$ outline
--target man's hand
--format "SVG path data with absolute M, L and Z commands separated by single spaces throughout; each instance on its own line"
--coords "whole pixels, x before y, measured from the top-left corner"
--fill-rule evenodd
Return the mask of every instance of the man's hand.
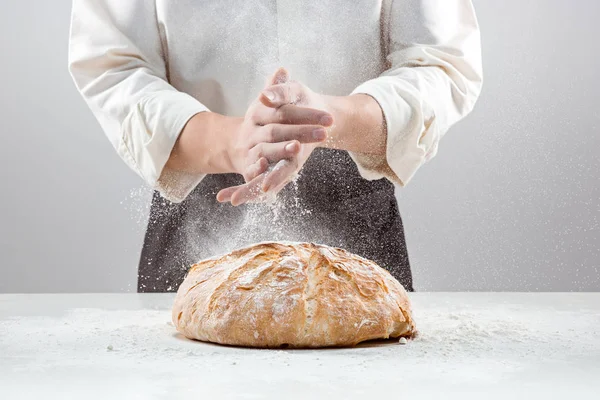
M 242 173 L 247 183 L 242 185 L 224 189 L 218 193 L 217 199 L 222 202 L 230 201 L 233 205 L 237 205 L 256 200 L 267 195 L 275 195 L 296 176 L 314 149 L 325 140 L 326 133 L 324 128 L 313 130 L 313 135 L 317 135 L 322 140 L 304 141 L 298 140 L 298 146 L 291 142 L 285 146 L 293 146 L 294 152 L 285 153 L 281 151 L 272 154 L 272 157 L 256 156 L 256 150 L 250 150 L 246 170 Z M 256 102 L 251 105 L 247 113 L 256 116 L 248 120 L 260 120 L 263 115 L 279 114 L 283 115 L 302 116 L 319 111 L 323 113 L 323 117 L 319 122 L 324 127 L 332 126 L 333 120 L 327 111 L 319 96 L 300 83 L 290 81 L 286 71 L 280 69 L 271 80 Z M 287 124 L 294 124 L 311 123 L 308 119 L 297 118 L 293 119 L 284 117 L 283 122 Z M 255 149 L 263 149 L 268 143 L 255 144 Z M 295 129 L 303 130 L 302 124 Z M 265 117 L 266 121 L 272 120 L 272 117 Z M 282 74 L 278 80 L 278 74 Z
M 243 175 L 246 181 L 250 181 L 266 170 L 270 164 L 274 164 L 282 160 L 294 160 L 302 151 L 300 144 L 314 144 L 322 142 L 326 139 L 326 132 L 324 127 L 330 126 L 333 121 L 331 115 L 325 111 L 303 107 L 297 107 L 289 105 L 274 107 L 265 103 L 258 97 L 250 106 L 244 118 L 240 123 L 232 142 L 230 156 L 234 171 Z M 268 80 L 267 87 L 287 82 L 289 78 L 286 69 L 280 69 Z
M 172 170 L 206 174 L 217 173 L 241 173 L 249 180 L 264 171 L 269 165 L 283 159 L 292 159 L 301 153 L 300 144 L 319 143 L 325 140 L 326 134 L 324 127 L 331 125 L 332 118 L 330 114 L 319 110 L 295 107 L 280 107 L 276 109 L 263 104 L 257 96 L 244 117 L 232 117 L 210 112 L 198 113 L 190 119 L 182 131 L 172 151 L 166 167 Z M 267 87 L 285 82 L 289 79 L 286 69 L 280 69 L 267 81 Z
M 357 94 L 349 96 L 332 96 L 316 93 L 300 82 L 288 80 L 284 82 L 267 87 L 261 94 L 260 100 L 266 105 L 276 108 L 289 104 L 326 111 L 333 116 L 336 124 L 329 128 L 327 141 L 319 146 L 375 155 L 385 155 L 387 134 L 385 127 L 385 120 L 379 104 L 370 96 L 363 94 Z
M 275 164 L 265 166 L 261 165 L 254 165 L 251 170 L 246 175 L 249 181 L 245 184 L 226 188 L 220 191 L 217 196 L 217 200 L 221 202 L 230 202 L 235 206 L 250 202 L 255 202 L 268 197 L 274 196 L 293 179 L 300 170 L 312 152 L 317 146 L 313 144 L 303 144 L 298 154 L 290 159 L 283 159 Z
M 328 102 L 330 96 L 325 96 L 314 92 L 309 88 L 300 82 L 288 80 L 274 84 L 269 86 L 261 92 L 260 100 L 267 106 L 274 108 L 278 108 L 290 104 L 329 112 L 328 110 L 329 106 Z
M 287 79 L 273 84 L 264 89 L 259 98 L 262 104 L 273 110 L 289 109 L 298 110 L 306 109 L 323 111 L 333 116 L 334 124 L 328 125 L 327 141 L 301 144 L 299 152 L 289 159 L 280 160 L 276 164 L 264 162 L 256 163 L 244 173 L 247 183 L 243 185 L 227 188 L 219 192 L 217 199 L 222 202 L 229 201 L 234 205 L 258 200 L 263 197 L 275 195 L 296 176 L 314 149 L 319 146 L 350 151 L 366 155 L 380 157 L 385 161 L 387 134 L 384 117 L 380 106 L 372 97 L 362 94 L 347 96 L 330 96 L 317 93 L 301 83 Z

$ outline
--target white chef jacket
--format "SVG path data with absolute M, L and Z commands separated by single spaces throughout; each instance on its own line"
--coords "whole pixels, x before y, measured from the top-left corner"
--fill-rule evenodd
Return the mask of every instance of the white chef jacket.
M 439 140 L 449 128 L 472 110 L 483 83 L 478 25 L 471 0 L 252 0 L 74 0 L 69 45 L 69 68 L 75 83 L 118 153 L 133 170 L 170 201 L 179 202 L 189 194 L 205 175 L 169 171 L 165 166 L 175 142 L 187 121 L 196 113 L 210 111 L 233 116 L 243 116 L 248 106 L 264 86 L 267 77 L 280 66 L 286 67 L 294 78 L 317 92 L 330 95 L 368 94 L 382 107 L 387 127 L 387 151 L 385 156 L 367 156 L 351 152 L 363 178 L 370 179 L 388 178 L 403 185 L 408 183 L 418 168 L 436 153 Z

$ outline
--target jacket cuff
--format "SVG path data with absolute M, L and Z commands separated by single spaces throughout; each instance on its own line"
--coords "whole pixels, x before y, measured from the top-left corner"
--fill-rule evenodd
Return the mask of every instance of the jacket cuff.
M 141 99 L 125 119 L 121 128 L 121 140 L 118 151 L 129 165 L 152 187 L 157 190 L 168 200 L 175 202 L 180 202 L 188 195 L 203 178 L 204 174 L 191 174 L 177 171 L 165 170 L 165 165 L 180 134 L 187 122 L 195 115 L 200 112 L 208 111 L 207 107 L 191 96 L 182 92 L 166 90 L 153 93 Z
M 363 177 L 370 180 L 384 177 L 402 186 L 408 184 L 420 166 L 425 162 L 426 150 L 420 142 L 423 131 L 423 118 L 415 114 L 414 108 L 403 96 L 411 96 L 409 89 L 401 95 L 397 77 L 381 76 L 359 85 L 351 94 L 367 94 L 377 101 L 382 110 L 387 129 L 386 156 L 378 156 L 350 153 Z M 420 101 L 416 97 L 413 101 Z

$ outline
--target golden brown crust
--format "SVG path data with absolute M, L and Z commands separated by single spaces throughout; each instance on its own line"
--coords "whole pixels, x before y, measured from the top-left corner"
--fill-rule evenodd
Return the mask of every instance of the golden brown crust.
M 412 337 L 416 331 L 407 294 L 402 285 L 386 271 L 372 262 L 341 249 L 309 243 L 266 242 L 239 249 L 228 254 L 202 261 L 192 267 L 178 291 L 173 310 L 173 322 L 179 332 L 189 338 L 217 343 L 253 347 L 309 347 L 350 346 L 366 340 L 402 337 Z

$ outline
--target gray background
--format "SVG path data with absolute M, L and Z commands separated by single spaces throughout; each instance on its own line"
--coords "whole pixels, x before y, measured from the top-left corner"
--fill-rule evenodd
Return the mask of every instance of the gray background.
M 417 290 L 600 291 L 600 111 L 600 57 L 598 52 L 600 1 L 536 0 L 474 1 L 482 30 L 485 76 L 484 91 L 474 112 L 443 139 L 438 156 L 420 171 L 408 187 L 399 191 L 399 204 L 404 219 Z M 67 71 L 67 42 L 70 12 L 70 1 L 16 0 L 0 2 L 1 99 L 0 120 L 2 135 L 0 146 L 0 292 L 77 292 L 134 291 L 136 270 L 150 193 L 115 153 L 73 85 Z

